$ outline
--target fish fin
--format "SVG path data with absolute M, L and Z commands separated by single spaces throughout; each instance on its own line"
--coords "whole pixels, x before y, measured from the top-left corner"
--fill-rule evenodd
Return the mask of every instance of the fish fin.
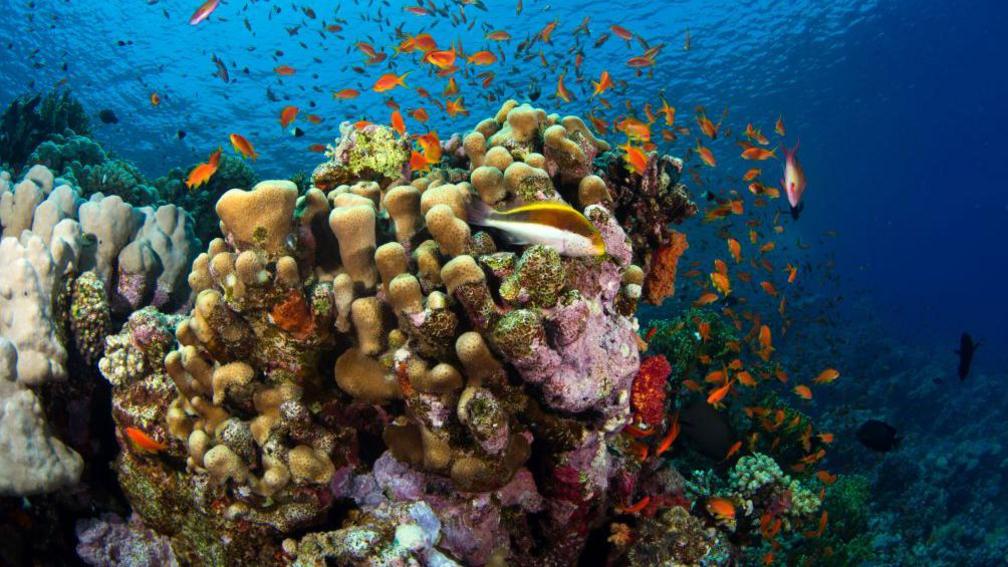
M 470 195 L 469 201 L 466 205 L 466 209 L 467 223 L 479 226 L 487 226 L 487 222 L 496 211 L 476 195 Z
M 790 210 L 793 220 L 798 220 L 800 214 L 804 208 L 804 203 L 802 202 L 796 206 L 791 208 Z

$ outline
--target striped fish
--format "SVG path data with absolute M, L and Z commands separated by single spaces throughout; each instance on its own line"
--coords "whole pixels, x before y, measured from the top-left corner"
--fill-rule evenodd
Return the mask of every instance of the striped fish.
M 489 227 L 500 231 L 509 243 L 519 245 L 542 244 L 556 249 L 560 254 L 573 257 L 602 255 L 607 252 L 600 233 L 590 221 L 580 212 L 566 204 L 552 201 L 544 201 L 527 204 L 503 211 L 498 211 L 490 207 L 478 198 L 472 197 L 467 208 L 468 222 L 473 225 Z

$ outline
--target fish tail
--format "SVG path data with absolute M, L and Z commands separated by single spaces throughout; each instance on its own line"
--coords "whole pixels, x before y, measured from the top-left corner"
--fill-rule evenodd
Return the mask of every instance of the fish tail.
M 496 211 L 477 196 L 471 195 L 466 207 L 467 223 L 479 226 L 487 226 L 490 219 Z

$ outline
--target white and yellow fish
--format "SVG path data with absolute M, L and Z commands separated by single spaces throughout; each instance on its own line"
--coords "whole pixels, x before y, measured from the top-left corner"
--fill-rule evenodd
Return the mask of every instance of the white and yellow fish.
M 476 197 L 472 197 L 467 210 L 468 222 L 474 225 L 498 229 L 510 243 L 519 245 L 540 244 L 552 247 L 563 255 L 575 257 L 580 256 L 595 256 L 605 254 L 606 249 L 600 233 L 592 223 L 580 212 L 566 204 L 552 201 L 544 201 L 527 204 L 503 211 L 494 210 Z

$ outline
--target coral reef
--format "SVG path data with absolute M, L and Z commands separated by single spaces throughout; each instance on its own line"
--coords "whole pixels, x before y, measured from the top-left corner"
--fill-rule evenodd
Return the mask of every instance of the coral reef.
M 249 190 L 231 189 L 215 205 L 225 237 L 213 240 L 193 264 L 188 280 L 196 296 L 194 310 L 174 328 L 178 346 L 169 346 L 167 321 L 159 322 L 154 343 L 137 338 L 153 313 L 140 311 L 109 344 L 100 366 L 113 385 L 114 415 L 120 432 L 132 427 L 150 438 L 152 452 L 124 439 L 118 468 L 123 487 L 146 524 L 171 537 L 179 558 L 216 557 L 226 561 L 284 553 L 305 564 L 356 557 L 351 542 L 371 541 L 375 557 L 449 557 L 469 563 L 483 563 L 492 555 L 521 564 L 538 554 L 560 563 L 573 561 L 607 508 L 606 492 L 625 458 L 614 443 L 631 416 L 630 387 L 639 365 L 633 313 L 643 281 L 618 220 L 583 187 L 602 184 L 592 173 L 592 158 L 609 147 L 574 117 L 560 117 L 511 101 L 461 142 L 459 164 L 471 169 L 433 170 L 408 182 L 406 143 L 384 127 L 346 128 L 303 196 L 287 181 L 263 181 Z M 466 203 L 474 198 L 501 208 L 536 200 L 568 200 L 581 208 L 605 240 L 606 256 L 566 257 L 543 245 L 516 246 L 467 224 Z M 344 528 L 284 542 L 285 534 L 303 530 L 325 517 L 340 498 L 352 498 L 359 511 Z M 383 440 L 387 450 L 373 462 L 364 457 L 361 437 Z M 422 528 L 410 527 L 408 516 L 422 509 L 409 502 L 423 502 L 432 512 Z M 539 457 L 536 471 L 528 469 L 533 441 L 551 449 Z M 544 533 L 541 543 L 532 543 L 526 528 L 536 523 Z M 162 369 L 146 350 L 169 351 Z
M 176 567 L 180 564 L 175 557 L 166 537 L 144 527 L 137 517 L 133 516 L 126 522 L 114 514 L 104 514 L 101 518 L 80 520 L 77 525 L 77 553 L 87 564 L 97 567 L 142 567 L 156 565 L 168 567 Z
M 373 181 L 384 187 L 398 180 L 403 180 L 406 173 L 410 154 L 408 144 L 391 129 L 387 127 L 373 124 L 358 127 L 348 122 L 340 124 L 340 136 L 334 145 L 329 145 L 325 154 L 328 160 L 317 167 L 311 176 L 311 185 L 323 191 L 329 191 L 340 185 L 349 184 L 361 181 Z
M 346 125 L 310 179 L 256 181 L 243 161 L 224 159 L 214 187 L 191 199 L 207 244 L 198 255 L 193 219 L 183 208 L 162 199 L 185 201 L 181 170 L 151 183 L 79 135 L 55 136 L 35 151 L 36 164 L 17 185 L 0 175 L 0 256 L 18 268 L 0 276 L 2 296 L 20 315 L 0 321 L 13 378 L 0 400 L 19 395 L 36 407 L 23 410 L 32 458 L 48 457 L 48 486 L 23 482 L 9 493 L 51 490 L 75 483 L 82 459 L 52 437 L 29 385 L 67 382 L 73 366 L 98 369 L 110 388 L 117 481 L 133 513 L 127 523 L 112 515 L 80 522 L 78 555 L 90 564 L 499 565 L 575 565 L 586 552 L 625 565 L 722 563 L 761 543 L 776 546 L 814 526 L 821 502 L 805 481 L 780 470 L 816 447 L 807 415 L 784 412 L 796 430 L 779 433 L 772 452 L 754 437 L 745 450 L 738 434 L 766 426 L 780 403 L 767 399 L 760 414 L 698 396 L 705 373 L 730 384 L 744 366 L 741 329 L 711 310 L 690 309 L 639 338 L 636 311 L 641 297 L 657 304 L 674 292 L 677 263 L 688 245 L 671 227 L 696 211 L 679 179 L 681 161 L 652 153 L 642 176 L 626 171 L 623 158 L 575 116 L 561 116 L 511 100 L 469 132 L 439 143 L 440 158 L 413 172 L 410 138 L 380 125 Z M 585 256 L 472 223 L 471 212 L 485 207 L 501 212 L 538 201 L 570 205 L 592 231 L 600 253 Z M 765 359 L 751 368 L 762 377 L 773 369 Z
M 84 202 L 77 187 L 54 175 L 46 166 L 36 165 L 27 171 L 23 180 L 13 186 L 6 174 L 0 175 L 0 222 L 4 237 L 37 238 L 41 246 L 50 249 L 59 272 L 74 275 L 91 269 L 97 274 L 114 313 L 122 315 L 149 303 L 168 310 L 179 306 L 189 300 L 185 276 L 198 244 L 193 234 L 193 224 L 186 212 L 174 205 L 136 208 L 118 197 L 96 193 Z M 54 282 L 50 280 L 46 285 L 51 288 L 42 304 L 52 305 Z M 30 229 L 33 237 L 24 236 L 22 232 Z
M 55 90 L 44 96 L 40 94 L 19 96 L 5 109 L 0 119 L 0 166 L 19 172 L 29 162 L 29 156 L 37 146 L 51 136 L 76 132 L 86 136 L 89 132 L 89 121 L 81 104 L 67 91 L 60 92 Z
M 218 218 L 213 205 L 227 190 L 238 187 L 252 187 L 259 179 L 255 173 L 245 160 L 231 155 L 222 155 L 218 169 L 212 178 L 197 191 L 192 191 L 185 186 L 184 182 L 191 167 L 187 168 L 173 168 L 165 175 L 152 180 L 149 184 L 155 187 L 162 202 L 174 204 L 187 211 L 192 217 L 195 236 L 204 244 L 222 235 L 219 228 Z
M 75 484 L 79 479 L 83 465 L 82 457 L 49 433 L 40 403 L 35 394 L 19 381 L 18 362 L 18 352 L 13 343 L 0 336 L 0 433 L 0 495 L 26 495 L 55 490 L 65 486 Z
M 76 483 L 82 472 L 83 458 L 67 445 L 88 447 L 87 434 L 91 428 L 85 412 L 92 400 L 93 384 L 87 367 L 101 357 L 114 315 L 119 317 L 148 302 L 166 308 L 177 307 L 188 301 L 188 288 L 182 269 L 191 263 L 193 240 L 186 214 L 173 206 L 136 209 L 116 197 L 95 196 L 83 203 L 77 190 L 42 165 L 34 165 L 16 185 L 5 171 L 0 174 L 0 258 L 7 267 L 0 276 L 0 336 L 4 344 L 5 383 L 0 399 L 4 405 L 2 428 L 5 447 L 3 463 L 4 494 L 29 494 L 53 491 Z M 73 437 L 64 444 L 52 434 L 51 417 L 58 417 L 58 430 Z
M 625 219 L 623 226 L 629 237 L 635 254 L 634 260 L 647 274 L 651 273 L 656 254 L 670 246 L 675 250 L 686 247 L 684 237 L 680 244 L 673 240 L 672 224 L 678 224 L 696 213 L 698 207 L 690 200 L 686 187 L 680 182 L 683 166 L 681 159 L 652 152 L 648 154 L 647 165 L 641 175 L 627 169 L 622 153 L 611 151 L 600 156 L 597 162 L 615 214 L 621 219 Z M 656 258 L 660 263 L 674 267 L 675 263 L 667 258 Z M 650 276 L 660 280 L 661 276 Z M 663 294 L 656 292 L 655 298 Z

